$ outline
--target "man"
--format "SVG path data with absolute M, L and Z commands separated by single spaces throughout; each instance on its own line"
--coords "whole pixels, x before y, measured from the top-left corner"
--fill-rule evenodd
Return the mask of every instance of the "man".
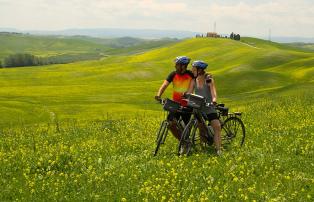
M 190 84 L 193 78 L 193 74 L 192 72 L 187 70 L 187 67 L 190 62 L 190 58 L 189 58 L 185 56 L 178 56 L 175 60 L 175 68 L 176 70 L 170 73 L 159 89 L 158 93 L 155 97 L 156 100 L 160 101 L 162 95 L 169 85 L 171 83 L 173 83 L 173 92 L 172 96 L 173 100 L 179 103 L 183 106 L 185 106 L 186 102 L 184 101 L 182 95 L 183 97 L 184 93 L 188 91 Z M 174 136 L 179 140 L 180 140 L 181 135 L 182 131 L 180 131 L 180 129 L 176 127 L 176 121 L 180 119 L 180 117 L 181 117 L 184 123 L 187 124 L 189 120 L 191 115 L 187 113 L 170 112 L 167 118 L 170 124 L 169 123 L 169 128 Z

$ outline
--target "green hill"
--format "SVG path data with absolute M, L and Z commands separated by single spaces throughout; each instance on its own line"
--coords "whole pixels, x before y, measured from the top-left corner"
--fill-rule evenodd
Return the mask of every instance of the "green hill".
M 70 37 L 60 36 L 39 36 L 24 34 L 0 33 L 0 61 L 9 55 L 20 53 L 28 53 L 40 57 L 49 58 L 56 63 L 67 63 L 76 61 L 100 59 L 100 58 L 108 55 L 125 54 L 130 54 L 168 45 L 177 41 L 173 39 L 146 40 L 128 37 L 109 39 L 95 38 L 83 36 L 74 36 Z
M 30 53 L 34 55 L 44 57 L 55 56 L 64 54 L 73 55 L 78 55 L 90 52 L 94 53 L 98 53 L 104 52 L 110 48 L 104 46 L 78 39 L 72 38 L 67 39 L 59 37 L 39 36 L 28 35 L 20 34 L 6 34 L 2 33 L 0 36 L 1 49 L 0 52 L 0 60 L 7 56 L 11 54 L 18 53 Z
M 7 114 L 12 117 L 0 121 L 4 123 L 24 120 L 28 122 L 32 120 L 48 120 L 51 112 L 55 113 L 64 118 L 86 117 L 93 118 L 101 117 L 108 112 L 136 111 L 140 109 L 155 110 L 159 109 L 152 98 L 162 82 L 170 72 L 174 70 L 172 59 L 179 55 L 186 55 L 192 58 L 207 61 L 209 65 L 209 70 L 215 77 L 220 98 L 227 99 L 250 92 L 258 94 L 278 90 L 287 86 L 300 85 L 313 82 L 314 54 L 291 48 L 283 45 L 250 38 L 246 38 L 241 42 L 225 39 L 209 39 L 190 39 L 171 45 L 142 53 L 131 55 L 106 57 L 99 61 L 92 61 L 75 63 L 63 65 L 54 65 L 38 68 L 1 69 L 0 74 L 0 84 L 1 114 Z M 22 120 L 17 120 L 13 118 L 18 117 Z

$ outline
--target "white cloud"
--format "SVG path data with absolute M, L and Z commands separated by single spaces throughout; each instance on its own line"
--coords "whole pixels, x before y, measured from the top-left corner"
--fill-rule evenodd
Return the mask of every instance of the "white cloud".
M 139 28 L 174 29 L 197 31 L 206 31 L 211 30 L 214 22 L 217 22 L 217 30 L 224 33 L 228 33 L 232 31 L 247 35 L 265 35 L 270 27 L 273 31 L 273 35 L 298 36 L 314 36 L 314 2 L 311 0 L 263 0 L 259 1 L 255 0 L 215 0 L 211 1 L 201 0 L 196 1 L 190 0 L 109 0 L 69 0 L 65 1 L 61 0 L 30 0 L 26 1 L 20 0 L 0 0 L 0 27 L 12 27 L 22 29 L 47 29 L 51 30 L 69 28 L 116 27 Z

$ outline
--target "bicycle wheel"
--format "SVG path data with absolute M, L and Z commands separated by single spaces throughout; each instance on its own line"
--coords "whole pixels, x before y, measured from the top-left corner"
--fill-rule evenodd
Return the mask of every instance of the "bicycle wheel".
M 192 147 L 195 151 L 199 150 L 204 151 L 208 151 L 210 146 L 213 144 L 213 133 L 214 135 L 213 129 L 209 126 L 206 125 L 206 131 L 201 131 L 197 124 L 196 124 L 192 130 L 191 135 L 192 143 Z M 194 129 L 194 133 L 193 131 Z
M 190 139 L 191 129 L 192 131 L 193 125 L 197 124 L 195 119 L 191 119 L 186 126 L 183 131 L 181 135 L 181 136 L 178 148 L 178 155 L 189 153 L 190 148 L 192 143 Z
M 161 125 L 157 134 L 156 147 L 154 154 L 154 156 L 156 156 L 161 145 L 162 144 L 164 144 L 166 138 L 168 133 L 168 121 L 166 120 L 164 120 Z
M 162 131 L 164 130 L 165 124 L 168 124 L 166 123 L 167 121 L 168 120 L 164 120 L 164 122 L 163 120 L 157 132 L 156 133 L 156 141 L 155 139 L 156 145 L 159 139 L 160 135 L 162 135 Z
M 185 154 L 188 155 L 189 155 L 193 147 L 193 149 L 196 149 L 196 144 L 197 138 L 196 136 L 198 128 L 197 125 L 198 124 L 197 120 L 194 120 L 192 127 L 190 131 L 189 139 Z
M 228 146 L 235 147 L 240 147 L 244 144 L 245 136 L 245 127 L 241 119 L 237 117 L 230 117 L 226 119 L 222 125 L 221 136 L 222 141 L 222 145 L 225 147 L 230 147 Z

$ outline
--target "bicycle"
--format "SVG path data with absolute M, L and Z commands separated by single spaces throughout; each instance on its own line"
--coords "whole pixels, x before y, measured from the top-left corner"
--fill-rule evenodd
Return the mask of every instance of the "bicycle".
M 158 152 L 161 145 L 165 143 L 166 138 L 168 134 L 170 122 L 167 119 L 163 120 L 158 131 L 156 135 L 156 146 L 154 154 L 154 156 L 156 156 Z M 164 99 L 160 100 L 160 104 L 164 105 L 163 106 L 163 108 L 167 113 L 168 116 L 169 112 L 188 113 L 190 113 L 185 110 L 186 109 L 179 104 L 181 103 L 179 103 L 167 98 L 168 99 Z M 185 125 L 181 117 L 180 116 L 179 120 L 175 120 L 176 126 L 180 131 L 183 131 L 185 126 Z
M 205 147 L 213 144 L 214 131 L 211 126 L 206 123 L 204 116 L 210 109 L 213 105 L 206 102 L 204 97 L 192 94 L 187 94 L 188 107 L 193 108 L 192 116 L 190 120 L 184 129 L 182 133 L 178 148 L 178 155 L 184 154 L 189 155 L 192 148 L 196 148 L 196 143 L 199 137 L 200 142 L 205 139 Z M 228 108 L 224 107 L 224 104 L 219 104 L 214 106 L 216 110 L 218 114 L 218 118 L 221 124 L 221 134 L 222 146 L 227 148 L 229 144 L 233 146 L 233 147 L 237 146 L 241 147 L 244 143 L 245 137 L 245 127 L 241 119 L 241 112 L 228 113 Z M 200 131 L 198 137 L 196 135 L 198 128 L 199 123 L 206 127 L 205 133 L 202 138 Z M 238 137 L 241 141 L 236 145 L 237 139 Z

